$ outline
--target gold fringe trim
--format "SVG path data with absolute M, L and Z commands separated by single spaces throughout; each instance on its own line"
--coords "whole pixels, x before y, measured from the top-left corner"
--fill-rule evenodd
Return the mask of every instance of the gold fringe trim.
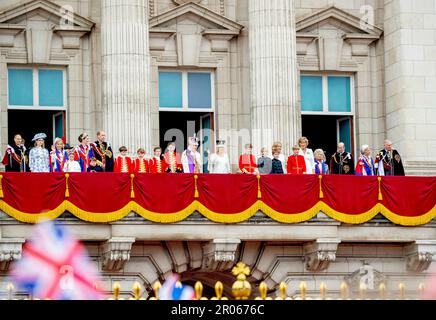
M 379 175 L 378 180 L 378 200 L 381 201 L 383 200 L 383 196 L 381 192 L 381 183 L 382 179 Z
M 194 181 L 195 187 L 194 198 L 199 198 L 199 194 L 197 182 L 198 179 L 198 175 L 194 175 Z
M 236 224 L 247 220 L 253 216 L 259 211 L 261 211 L 274 220 L 278 222 L 289 224 L 305 222 L 311 219 L 320 212 L 323 212 L 331 218 L 344 223 L 353 224 L 362 224 L 368 222 L 380 213 L 393 223 L 404 226 L 416 226 L 426 224 L 436 217 L 436 205 L 426 213 L 420 216 L 411 217 L 401 216 L 394 213 L 379 203 L 366 212 L 359 214 L 348 214 L 342 213 L 333 209 L 324 202 L 320 201 L 311 208 L 303 212 L 292 214 L 281 213 L 273 209 L 260 200 L 256 201 L 252 206 L 242 212 L 231 214 L 218 213 L 211 210 L 196 200 L 184 209 L 178 212 L 170 213 L 158 213 L 147 210 L 140 206 L 135 201 L 130 201 L 127 205 L 120 209 L 109 213 L 99 213 L 84 211 L 65 199 L 57 208 L 40 214 L 31 214 L 22 212 L 15 209 L 2 200 L 0 200 L 0 210 L 19 221 L 26 223 L 37 223 L 42 220 L 52 220 L 57 218 L 66 211 L 68 211 L 78 218 L 84 221 L 96 223 L 107 223 L 123 219 L 131 212 L 135 212 L 147 220 L 158 223 L 176 223 L 184 220 L 197 211 L 205 217 L 213 222 L 229 224 Z
M 131 202 L 133 207 L 132 206 L 132 210 L 145 219 L 153 222 L 160 223 L 166 223 L 164 224 L 172 223 L 176 223 L 184 220 L 196 211 L 198 207 L 198 201 L 193 201 L 189 206 L 182 210 L 178 212 L 170 213 L 158 213 L 147 210 L 140 206 L 135 202 Z
M 198 210 L 203 216 L 212 221 L 217 223 L 234 224 L 242 222 L 247 220 L 256 214 L 260 209 L 261 201 L 256 201 L 252 206 L 245 210 L 241 212 L 233 214 L 227 214 L 217 213 L 209 209 L 202 204 L 198 202 Z
M 130 198 L 133 199 L 135 198 L 134 185 L 134 181 L 135 175 L 133 174 L 130 175 L 131 181 L 131 189 Z
M 69 198 L 70 197 L 69 190 L 69 186 L 68 182 L 69 178 L 69 174 L 67 173 L 66 175 L 65 173 L 66 183 L 65 198 Z
M 259 175 L 257 175 L 258 189 L 258 193 L 257 198 L 260 199 L 262 198 L 260 183 L 261 176 Z
M 322 182 L 323 176 L 321 175 L 318 176 L 319 180 L 319 198 L 322 199 L 324 198 L 324 196 L 322 188 Z
M 2 187 L 2 181 L 3 177 L 4 176 L 0 175 L 0 198 L 4 198 L 4 195 Z

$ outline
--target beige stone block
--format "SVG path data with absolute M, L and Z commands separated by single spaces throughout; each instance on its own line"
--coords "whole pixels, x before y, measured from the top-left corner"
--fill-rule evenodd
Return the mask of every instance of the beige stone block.
M 427 92 L 436 92 L 436 77 L 426 77 L 425 79 L 425 83 L 424 90 Z
M 436 46 L 425 46 L 424 49 L 424 56 L 425 60 L 431 61 L 435 59 L 436 55 Z M 435 38 L 436 40 L 436 37 Z
M 380 271 L 384 273 L 398 273 L 405 272 L 405 263 L 403 259 L 384 259 L 382 264 L 382 268 Z
M 436 93 L 426 93 L 416 92 L 414 93 L 415 99 L 415 106 L 418 107 L 434 106 L 434 102 L 436 101 Z
M 425 78 L 421 77 L 403 77 L 401 78 L 400 79 L 400 88 L 402 93 L 404 91 L 402 90 L 409 91 L 422 91 L 425 86 Z
M 416 126 L 416 138 L 422 140 L 435 140 L 436 134 L 436 123 L 432 124 L 421 124 Z
M 432 29 L 432 30 L 436 29 L 436 14 L 425 14 L 423 15 L 424 21 L 424 28 L 428 29 Z
M 413 30 L 412 35 L 412 42 L 410 42 L 414 45 L 433 45 L 435 44 L 434 33 L 435 35 L 434 30 L 421 29 L 419 30 Z
M 424 58 L 424 49 L 422 46 L 412 45 L 404 45 L 399 48 L 402 59 L 409 60 L 415 60 L 413 61 L 419 60 L 423 60 Z
M 413 12 L 418 13 L 424 13 L 433 14 L 436 12 L 436 8 L 434 0 L 420 0 L 418 1 L 413 1 L 412 4 L 412 8 Z

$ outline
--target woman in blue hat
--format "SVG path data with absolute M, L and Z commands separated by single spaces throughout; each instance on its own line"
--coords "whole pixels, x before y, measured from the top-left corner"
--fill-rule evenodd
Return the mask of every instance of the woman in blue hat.
M 45 144 L 44 140 L 48 137 L 43 133 L 36 134 L 32 140 L 34 143 L 34 148 L 30 149 L 29 160 L 29 165 L 31 172 L 50 172 L 50 158 L 48 150 L 45 148 Z

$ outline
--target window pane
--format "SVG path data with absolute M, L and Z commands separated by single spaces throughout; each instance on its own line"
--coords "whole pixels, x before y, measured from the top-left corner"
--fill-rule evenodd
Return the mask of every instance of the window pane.
M 61 114 L 55 116 L 55 138 L 63 138 L 64 134 L 64 130 L 63 115 Z
M 56 107 L 60 107 L 64 106 L 63 85 L 63 70 L 52 70 L 42 69 L 38 71 L 39 77 L 39 105 L 42 106 Z
M 159 104 L 161 108 L 183 108 L 182 89 L 182 73 L 178 72 L 159 72 Z
M 211 97 L 211 73 L 188 73 L 188 104 L 189 108 L 212 108 Z
M 329 76 L 328 79 L 328 98 L 329 102 L 328 110 L 331 112 L 350 112 L 351 110 L 350 82 L 350 77 L 337 77 Z
M 301 97 L 302 111 L 323 111 L 323 106 L 322 85 L 322 76 L 301 76 Z
M 349 152 L 352 152 L 351 147 L 351 123 L 350 119 L 339 120 L 339 137 L 340 141 L 338 142 L 344 142 L 346 150 Z
M 8 69 L 8 86 L 9 106 L 33 106 L 33 71 L 30 69 Z

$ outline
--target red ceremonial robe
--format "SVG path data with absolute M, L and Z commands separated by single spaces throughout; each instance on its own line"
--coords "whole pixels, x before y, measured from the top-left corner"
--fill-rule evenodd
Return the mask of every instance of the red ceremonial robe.
M 292 155 L 288 157 L 287 164 L 287 173 L 290 174 L 305 174 L 306 172 L 306 165 L 305 158 L 300 155 L 296 156 Z

